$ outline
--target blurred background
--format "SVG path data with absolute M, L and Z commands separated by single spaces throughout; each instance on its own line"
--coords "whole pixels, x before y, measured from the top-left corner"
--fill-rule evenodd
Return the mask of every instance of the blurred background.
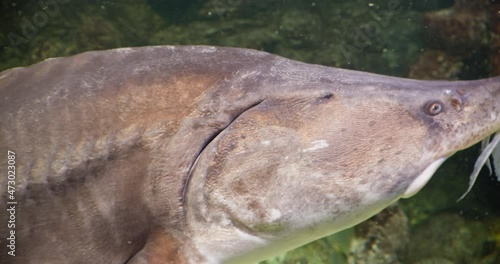
M 331 0 L 135 0 L 110 1 L 106 0 L 46 0 L 26 1 L 4 0 L 0 5 L 0 70 L 29 65 L 48 58 L 73 55 L 84 51 L 148 45 L 212 45 L 242 47 L 261 50 L 304 62 L 418 79 L 475 79 L 500 75 L 500 1 L 490 0 L 380 0 L 376 1 L 354 0 L 349 1 Z M 266 263 L 402 263 L 435 264 L 464 263 L 500 264 L 500 184 L 487 170 L 483 171 L 471 193 L 462 201 L 455 202 L 467 188 L 469 177 L 480 148 L 476 146 L 449 159 L 420 193 L 389 208 L 364 223 L 342 233 L 322 239 L 271 260 Z

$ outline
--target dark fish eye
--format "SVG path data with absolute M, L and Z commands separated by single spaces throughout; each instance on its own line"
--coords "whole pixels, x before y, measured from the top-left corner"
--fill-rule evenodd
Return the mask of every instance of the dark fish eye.
M 426 103 L 424 107 L 424 111 L 427 115 L 434 116 L 442 112 L 443 110 L 443 106 L 442 102 L 438 101 L 431 101 L 427 103 Z

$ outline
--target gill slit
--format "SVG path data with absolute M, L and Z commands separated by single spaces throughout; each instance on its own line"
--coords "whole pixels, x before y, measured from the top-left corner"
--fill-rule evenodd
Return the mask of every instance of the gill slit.
M 228 124 L 219 130 L 214 133 L 211 137 L 206 140 L 203 146 L 199 152 L 197 153 L 196 157 L 190 166 L 188 173 L 184 181 L 181 196 L 180 203 L 181 207 L 183 207 L 185 203 L 186 199 L 186 195 L 189 183 L 193 172 L 195 167 L 198 162 L 199 159 L 205 150 L 208 145 L 213 141 L 227 128 L 238 118 L 244 113 L 249 110 L 261 104 L 261 103 L 265 100 L 261 99 L 249 107 L 243 110 L 242 112 L 237 114 Z

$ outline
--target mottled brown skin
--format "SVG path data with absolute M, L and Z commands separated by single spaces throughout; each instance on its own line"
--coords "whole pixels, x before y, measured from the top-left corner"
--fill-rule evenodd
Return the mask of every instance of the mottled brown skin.
M 89 52 L 66 58 L 51 59 L 26 68 L 13 69 L 0 73 L 0 149 L 4 153 L 8 150 L 16 152 L 16 257 L 8 257 L 3 240 L 7 233 L 7 214 L 0 214 L 0 263 L 206 263 L 255 261 L 274 253 L 276 248 L 286 250 L 360 222 L 400 198 L 411 183 L 430 163 L 465 148 L 500 129 L 500 78 L 466 82 L 437 82 L 408 80 L 301 63 L 258 51 L 231 48 L 162 46 Z M 434 100 L 442 101 L 443 112 L 431 117 L 425 110 L 425 105 Z M 5 213 L 7 178 L 2 176 L 0 183 L 1 210 Z M 0 168 L 6 172 L 7 158 L 0 159 Z

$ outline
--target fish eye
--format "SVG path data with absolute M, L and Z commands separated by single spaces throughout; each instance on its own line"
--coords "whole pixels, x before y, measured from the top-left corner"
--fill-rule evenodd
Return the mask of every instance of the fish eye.
M 438 101 L 431 101 L 427 103 L 426 103 L 424 107 L 424 111 L 427 115 L 434 116 L 442 112 L 443 110 L 443 106 L 442 102 Z

